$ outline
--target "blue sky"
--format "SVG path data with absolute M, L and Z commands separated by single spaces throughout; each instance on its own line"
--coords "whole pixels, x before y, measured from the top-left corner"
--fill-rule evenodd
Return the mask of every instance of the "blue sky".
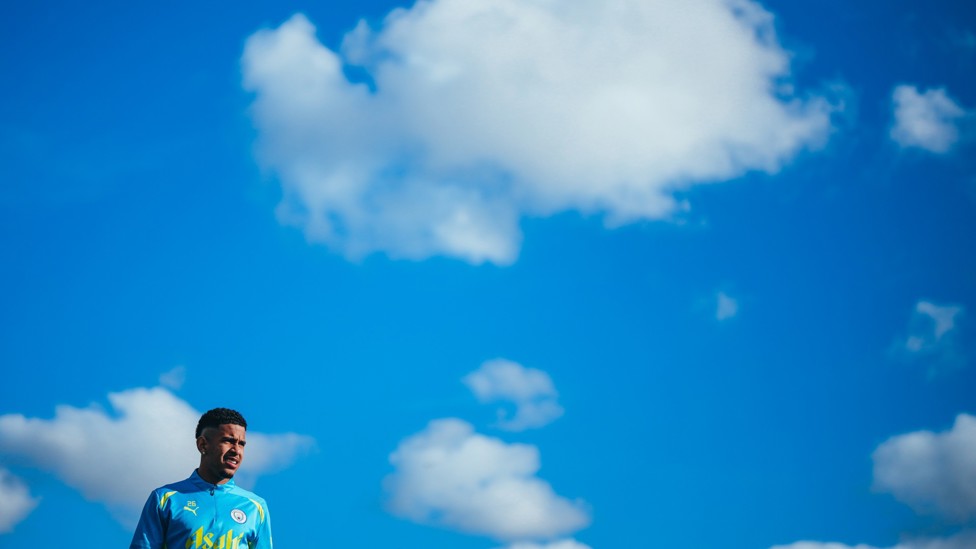
M 958 549 L 976 544 L 976 410 L 972 311 L 976 305 L 975 12 L 963 2 L 664 1 L 433 0 L 423 4 L 248 2 L 148 6 L 122 2 L 11 4 L 2 20 L 0 280 L 5 293 L 0 313 L 0 547 L 58 547 L 64 534 L 124 547 L 149 489 L 184 477 L 194 468 L 193 425 L 200 412 L 219 405 L 240 409 L 251 423 L 241 482 L 268 499 L 279 547 L 325 542 L 344 547 L 570 549 L 625 547 L 807 549 Z

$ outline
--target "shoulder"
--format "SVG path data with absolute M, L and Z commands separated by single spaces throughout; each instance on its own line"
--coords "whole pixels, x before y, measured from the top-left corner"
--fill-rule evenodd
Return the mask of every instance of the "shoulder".
M 230 492 L 236 496 L 242 497 L 265 504 L 265 500 L 260 496 L 249 490 L 243 488 L 235 484 Z
M 246 500 L 250 506 L 252 506 L 257 513 L 261 520 L 263 522 L 268 513 L 268 506 L 264 498 L 250 491 L 235 485 L 231 492 L 234 496 Z
M 154 499 L 162 506 L 168 498 L 178 493 L 186 493 L 198 491 L 189 478 L 184 480 L 175 482 L 158 487 L 151 491 L 149 498 Z
M 198 491 L 198 487 L 192 482 L 192 478 L 188 478 L 183 480 L 164 485 L 154 490 L 155 493 L 160 494 L 173 491 L 178 492 Z

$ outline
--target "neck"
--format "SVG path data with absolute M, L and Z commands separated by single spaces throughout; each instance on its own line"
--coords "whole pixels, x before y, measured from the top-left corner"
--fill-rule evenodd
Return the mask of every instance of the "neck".
M 197 472 L 201 479 L 211 484 L 217 485 L 221 485 L 226 483 L 230 480 L 229 478 L 215 477 L 205 470 L 203 466 L 197 468 Z

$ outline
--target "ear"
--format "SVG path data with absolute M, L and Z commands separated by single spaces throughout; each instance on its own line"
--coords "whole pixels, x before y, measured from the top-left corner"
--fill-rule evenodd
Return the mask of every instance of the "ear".
M 196 438 L 196 445 L 200 453 L 203 454 L 206 452 L 207 439 L 202 435 Z

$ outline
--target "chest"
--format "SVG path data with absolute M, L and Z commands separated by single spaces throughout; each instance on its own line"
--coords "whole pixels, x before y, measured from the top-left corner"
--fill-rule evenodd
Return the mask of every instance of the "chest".
M 247 498 L 219 492 L 203 492 L 179 494 L 168 499 L 166 513 L 167 523 L 166 532 L 167 546 L 173 549 L 246 549 L 249 542 L 255 539 L 259 513 L 256 505 Z

